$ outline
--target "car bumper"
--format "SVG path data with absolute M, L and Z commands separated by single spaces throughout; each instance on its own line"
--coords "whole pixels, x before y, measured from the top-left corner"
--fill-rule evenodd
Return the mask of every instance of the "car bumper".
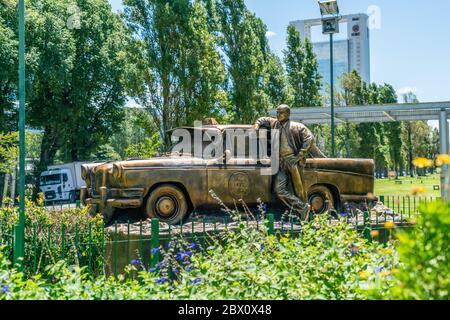
M 100 195 L 92 196 L 86 187 L 82 187 L 80 194 L 80 198 L 81 202 L 85 205 L 97 205 L 101 208 L 105 207 L 120 208 L 134 208 L 141 207 L 143 203 L 144 192 L 144 188 L 133 188 L 123 189 L 100 187 Z

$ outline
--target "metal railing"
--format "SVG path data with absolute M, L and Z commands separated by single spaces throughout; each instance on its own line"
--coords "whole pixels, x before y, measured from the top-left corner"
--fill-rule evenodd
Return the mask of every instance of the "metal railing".
M 160 249 L 166 250 L 171 242 L 175 240 L 187 243 L 192 242 L 203 248 L 216 241 L 220 241 L 225 230 L 238 229 L 241 224 L 266 232 L 270 235 L 278 235 L 289 234 L 294 237 L 301 233 L 302 226 L 299 217 L 270 214 L 258 215 L 251 219 L 230 220 L 230 216 L 193 218 L 188 222 L 175 225 L 164 224 L 158 220 L 130 222 L 123 223 L 117 222 L 109 226 L 102 223 L 76 223 L 72 225 L 48 225 L 41 223 L 27 221 L 25 231 L 25 272 L 30 275 L 45 272 L 45 266 L 64 259 L 68 265 L 83 266 L 90 275 L 106 274 L 116 276 L 124 272 L 126 266 L 137 262 L 138 267 L 142 269 L 156 267 L 161 257 Z M 385 212 L 381 215 L 359 210 L 329 216 L 330 223 L 339 219 L 344 219 L 356 229 L 367 240 L 385 242 L 391 237 L 391 228 L 411 228 L 418 213 L 418 203 L 437 200 L 432 197 L 425 198 L 380 196 L 380 200 L 388 206 L 392 203 L 401 211 Z M 0 245 L 6 246 L 5 253 L 12 258 L 14 247 L 14 228 L 0 220 Z M 312 212 L 308 218 L 309 222 L 314 221 Z M 75 207 L 80 207 L 79 201 Z

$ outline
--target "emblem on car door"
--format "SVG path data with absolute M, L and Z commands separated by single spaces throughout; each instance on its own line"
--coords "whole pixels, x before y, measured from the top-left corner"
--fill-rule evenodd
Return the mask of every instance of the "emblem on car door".
M 239 172 L 232 174 L 229 179 L 229 191 L 232 196 L 236 198 L 240 199 L 247 195 L 249 191 L 250 183 L 250 179 L 247 173 Z

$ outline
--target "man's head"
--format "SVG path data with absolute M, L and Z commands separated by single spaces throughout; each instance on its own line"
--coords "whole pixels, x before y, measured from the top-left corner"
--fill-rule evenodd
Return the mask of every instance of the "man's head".
M 219 125 L 219 124 L 215 118 L 207 118 L 203 120 L 202 123 L 203 126 L 210 126 Z
M 277 114 L 277 118 L 279 122 L 284 123 L 288 121 L 290 117 L 290 107 L 287 105 L 283 104 L 279 106 L 278 106 L 276 110 Z

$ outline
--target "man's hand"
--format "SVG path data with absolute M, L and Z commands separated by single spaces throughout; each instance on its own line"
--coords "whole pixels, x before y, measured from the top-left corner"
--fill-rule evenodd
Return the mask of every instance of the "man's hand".
M 297 158 L 297 164 L 298 162 L 300 166 L 305 166 L 306 164 L 306 153 L 302 151 L 300 151 L 296 158 Z
M 284 160 L 283 158 L 286 169 L 291 170 L 296 164 L 297 166 L 298 160 L 299 162 L 298 156 L 290 155 L 292 156 L 285 157 Z

